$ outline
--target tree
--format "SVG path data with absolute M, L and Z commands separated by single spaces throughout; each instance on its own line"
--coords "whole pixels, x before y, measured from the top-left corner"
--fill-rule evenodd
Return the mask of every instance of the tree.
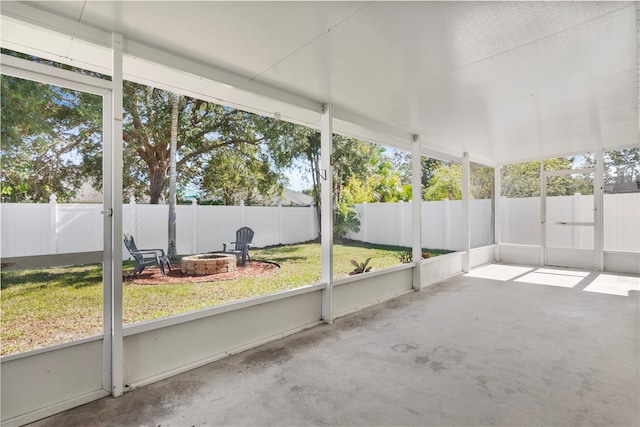
M 125 110 L 123 135 L 126 155 L 125 167 L 129 172 L 125 186 L 139 193 L 143 191 L 149 195 L 151 204 L 160 202 L 165 192 L 170 156 L 170 135 L 171 95 L 166 91 L 130 82 L 124 82 L 124 106 Z M 257 146 L 264 143 L 274 135 L 271 120 L 250 113 L 197 99 L 185 96 L 179 99 L 179 117 L 176 150 L 177 161 L 175 166 L 183 185 L 190 181 L 202 181 L 208 155 L 223 147 L 232 147 L 236 149 L 246 146 Z
M 638 188 L 640 188 L 640 148 L 636 147 L 625 149 L 613 150 L 605 152 L 603 160 L 604 168 L 604 184 L 615 184 L 629 182 L 634 182 L 638 184 Z
M 92 176 L 94 182 L 101 182 L 102 171 L 101 164 L 102 116 L 101 97 L 73 90 L 3 75 L 1 79 L 1 153 L 2 157 L 1 202 L 46 202 L 51 194 L 56 194 L 59 201 L 66 201 L 73 197 L 85 179 L 87 172 L 96 162 L 99 166 Z
M 528 162 L 504 165 L 501 169 L 501 195 L 510 198 L 536 197 L 540 195 L 540 161 Z
M 168 258 L 174 258 L 177 256 L 176 235 L 176 204 L 177 176 L 176 163 L 177 143 L 178 121 L 178 115 L 179 95 L 173 92 L 172 97 L 171 132 L 170 135 L 170 174 L 169 197 L 168 230 Z
M 470 194 L 473 199 L 492 199 L 494 191 L 494 167 L 482 166 L 473 163 L 471 164 L 470 183 Z
M 504 165 L 501 170 L 501 195 L 511 198 L 534 197 L 540 197 L 540 161 L 528 162 Z M 588 174 L 571 174 L 571 177 L 563 176 L 548 176 L 546 191 L 548 196 L 564 196 L 578 193 L 586 195 L 593 194 L 593 178 Z M 575 158 L 560 157 L 544 160 L 544 171 L 552 171 L 571 170 L 573 166 L 579 159 Z
M 339 135 L 333 135 L 331 160 L 333 172 L 333 180 L 332 196 L 334 208 L 334 236 L 341 239 L 348 231 L 357 231 L 359 227 L 359 220 L 352 204 L 364 202 L 390 202 L 400 200 L 409 200 L 411 196 L 410 186 L 403 183 L 401 171 L 397 170 L 394 165 L 395 160 L 385 154 L 385 149 L 375 144 Z M 302 162 L 300 170 L 308 172 L 312 188 L 307 192 L 314 197 L 319 223 L 321 214 L 320 197 L 321 176 L 320 163 L 320 133 L 311 129 L 291 124 L 282 134 L 286 136 L 286 144 L 288 151 L 280 153 L 288 159 L 296 159 Z
M 221 201 L 226 205 L 233 205 L 243 201 L 247 204 L 273 203 L 278 200 L 284 187 L 284 178 L 272 165 L 265 149 L 255 145 L 244 145 L 240 147 L 223 146 L 203 156 L 203 165 L 197 182 L 201 192 L 200 197 Z
M 436 168 L 424 191 L 423 199 L 428 201 L 451 200 L 460 200 L 462 197 L 462 170 L 461 165 L 453 163 L 449 164 L 440 162 Z

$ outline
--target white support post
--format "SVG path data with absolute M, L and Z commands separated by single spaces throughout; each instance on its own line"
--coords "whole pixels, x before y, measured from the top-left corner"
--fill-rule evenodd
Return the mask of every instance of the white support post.
M 422 204 L 422 172 L 419 136 L 414 134 L 412 145 L 412 237 L 412 256 L 414 265 L 413 270 L 413 290 L 421 290 L 421 275 L 422 245 L 421 239 L 422 233 L 422 214 L 421 210 Z
M 463 260 L 463 271 L 468 273 L 470 270 L 470 164 L 468 152 L 465 152 L 462 159 L 462 207 L 463 245 L 465 253 Z
M 604 271 L 604 232 L 603 228 L 604 222 L 604 164 L 604 152 L 601 148 L 596 155 L 596 169 L 594 179 L 594 251 L 594 268 L 600 271 Z
M 123 167 L 122 150 L 122 144 L 123 130 L 122 126 L 123 110 L 123 40 L 121 35 L 113 33 L 112 38 L 113 70 L 112 77 L 113 86 L 112 95 L 112 113 L 110 150 L 111 154 L 111 169 L 106 176 L 111 176 L 111 180 L 112 232 L 110 238 L 112 242 L 111 255 L 112 274 L 111 287 L 111 345 L 112 349 L 111 358 L 111 378 L 112 396 L 117 397 L 124 393 L 123 352 L 123 309 L 122 286 L 122 248 L 123 244 L 122 235 L 122 171 Z
M 103 166 L 103 245 L 103 350 L 103 360 L 102 364 L 103 374 L 102 386 L 105 391 L 112 393 L 112 348 L 113 338 L 112 334 L 113 304 L 113 276 L 112 271 L 113 259 L 118 257 L 122 263 L 122 253 L 116 255 L 112 245 L 112 218 L 104 214 L 112 205 L 112 189 L 113 185 L 111 172 L 112 168 L 113 125 L 112 121 L 112 93 L 108 92 L 103 98 Z
M 494 193 L 493 198 L 494 208 L 494 243 L 496 244 L 495 255 L 495 260 L 499 262 L 501 259 L 500 249 L 501 237 L 501 216 L 503 205 L 502 207 L 501 184 L 501 167 L 497 165 L 494 169 Z
M 540 254 L 540 265 L 546 265 L 546 177 L 544 167 L 544 160 L 540 160 L 540 220 L 541 222 L 539 231 L 540 243 L 541 247 Z
M 333 239 L 332 174 L 331 156 L 332 154 L 332 123 L 331 104 L 323 105 L 321 119 L 321 207 L 321 261 L 322 265 L 321 272 L 321 278 L 326 287 L 323 291 L 322 298 L 322 320 L 329 325 L 333 322 L 333 297 L 332 293 L 333 281 L 333 255 L 332 251 Z

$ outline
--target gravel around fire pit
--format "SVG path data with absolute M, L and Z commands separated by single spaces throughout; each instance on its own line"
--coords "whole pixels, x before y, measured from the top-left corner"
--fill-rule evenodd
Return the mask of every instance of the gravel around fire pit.
M 162 276 L 158 267 L 145 268 L 145 270 L 134 278 L 127 277 L 127 282 L 137 284 L 147 285 L 158 284 L 181 283 L 193 283 L 210 282 L 224 280 L 232 280 L 241 278 L 262 276 L 276 272 L 280 267 L 278 264 L 261 261 L 252 261 L 247 263 L 244 267 L 238 265 L 235 271 L 215 274 L 196 276 L 191 276 L 183 275 L 180 270 L 180 264 L 172 265 L 172 271 L 168 273 L 165 277 Z

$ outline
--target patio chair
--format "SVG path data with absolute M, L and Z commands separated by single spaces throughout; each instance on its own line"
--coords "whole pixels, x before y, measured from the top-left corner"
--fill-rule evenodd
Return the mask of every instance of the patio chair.
M 158 265 L 161 271 L 162 276 L 166 276 L 165 265 L 171 272 L 171 265 L 163 249 L 138 249 L 135 243 L 133 236 L 128 233 L 124 233 L 124 243 L 126 247 L 135 260 L 136 264 L 132 277 L 142 272 L 146 266 L 154 265 Z
M 242 227 L 236 231 L 236 240 L 233 242 L 223 243 L 223 252 L 235 254 L 236 256 L 241 255 L 241 265 L 244 266 L 247 260 L 250 261 L 249 250 L 252 245 L 252 240 L 254 236 L 254 232 L 251 228 L 247 227 Z M 232 250 L 231 247 L 232 245 L 235 245 Z

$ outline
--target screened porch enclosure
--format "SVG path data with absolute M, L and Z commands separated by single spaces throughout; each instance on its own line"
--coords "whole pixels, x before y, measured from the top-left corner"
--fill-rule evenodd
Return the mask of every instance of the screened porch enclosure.
M 639 74 L 638 70 L 640 9 L 635 2 L 371 2 L 157 2 L 14 1 L 1 3 L 1 48 L 105 75 L 103 79 L 2 54 L 0 72 L 4 76 L 88 92 L 102 97 L 103 200 L 98 206 L 72 208 L 42 204 L 27 207 L 39 212 L 33 228 L 43 230 L 34 239 L 47 249 L 26 254 L 3 252 L 3 267 L 15 262 L 25 267 L 102 262 L 102 321 L 99 330 L 81 339 L 2 357 L 2 425 L 23 425 L 107 396 L 127 398 L 129 392 L 265 344 L 334 321 L 394 298 L 425 289 L 470 289 L 473 295 L 481 289 L 459 285 L 471 278 L 560 288 L 574 278 L 582 287 L 562 294 L 563 304 L 608 292 L 606 308 L 621 300 L 631 315 L 638 310 L 628 303 L 640 289 L 640 207 Z M 151 207 L 126 202 L 123 196 L 123 80 L 307 127 L 320 133 L 320 222 L 312 208 L 233 210 L 224 211 L 236 228 L 251 220 L 271 242 L 292 243 L 333 227 L 333 135 L 349 137 L 409 154 L 411 201 L 353 205 L 364 226 L 348 236 L 363 242 L 409 247 L 412 261 L 353 276 L 336 276 L 336 245 L 332 233 L 320 233 L 320 280 L 294 288 L 134 324 L 123 323 L 122 234 L 133 226 L 142 235 L 149 232 L 131 211 L 151 215 Z M 181 227 L 190 237 L 179 242 L 181 252 L 210 250 L 197 236 L 220 231 L 199 222 L 215 207 L 180 206 Z M 422 180 L 432 172 L 422 165 L 427 158 L 451 165 L 447 200 L 429 201 L 433 191 Z M 68 245 L 74 231 L 61 226 L 59 215 L 67 219 L 79 215 L 87 228 L 100 228 L 101 240 Z M 2 203 L 3 241 L 10 235 L 14 249 L 27 246 L 7 221 L 20 222 L 22 207 Z M 450 250 L 446 255 L 423 258 L 424 247 Z M 465 309 L 444 297 L 438 310 Z M 608 289 L 607 275 L 623 278 L 615 284 L 624 288 Z M 501 284 L 481 282 L 490 296 Z M 433 325 L 406 325 L 415 333 Z M 482 346 L 470 349 L 482 360 Z M 554 299 L 543 299 L 553 312 Z M 155 245 L 165 246 L 164 232 Z M 518 311 L 512 306 L 504 320 Z

